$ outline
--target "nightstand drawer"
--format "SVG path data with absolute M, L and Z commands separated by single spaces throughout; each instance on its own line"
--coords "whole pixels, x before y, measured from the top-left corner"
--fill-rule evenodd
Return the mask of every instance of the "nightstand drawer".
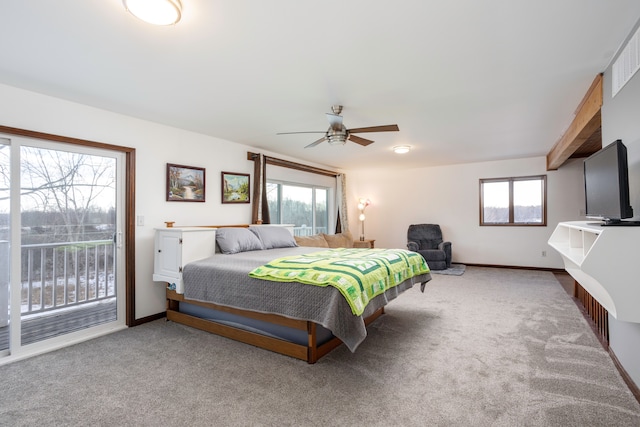
M 374 248 L 374 245 L 375 239 L 366 239 L 364 240 L 354 240 L 353 245 L 354 248 Z

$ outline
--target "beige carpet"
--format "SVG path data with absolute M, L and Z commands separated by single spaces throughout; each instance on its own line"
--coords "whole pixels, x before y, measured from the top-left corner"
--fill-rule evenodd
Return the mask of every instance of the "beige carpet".
M 640 404 L 634 399 L 573 302 L 550 273 L 520 270 L 468 267 L 462 276 L 436 275 L 422 295 L 417 286 L 391 303 L 383 317 L 371 325 L 369 336 L 354 354 L 341 347 L 314 365 L 306 363 L 165 321 L 157 321 L 35 358 L 0 367 L 2 397 L 0 401 L 0 425 L 22 426 L 43 425 L 227 426 L 327 426 L 332 425 L 405 426 L 640 426 Z

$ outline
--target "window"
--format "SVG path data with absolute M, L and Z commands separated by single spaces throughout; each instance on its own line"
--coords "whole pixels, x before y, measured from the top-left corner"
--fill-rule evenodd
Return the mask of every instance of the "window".
M 279 182 L 267 180 L 267 197 L 271 224 L 294 224 L 294 234 L 298 236 L 307 236 L 319 233 L 328 233 L 329 215 L 329 188 L 323 187 Z
M 546 175 L 510 178 L 480 179 L 480 225 L 531 225 L 546 226 Z

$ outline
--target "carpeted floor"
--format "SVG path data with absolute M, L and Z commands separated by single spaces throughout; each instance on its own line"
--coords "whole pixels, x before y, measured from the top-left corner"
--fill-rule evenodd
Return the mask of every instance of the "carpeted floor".
M 0 367 L 2 397 L 0 401 L 0 425 L 17 426 L 49 425 L 222 426 L 325 426 L 329 425 L 410 426 L 640 426 L 640 408 L 573 302 L 549 272 L 468 267 L 463 276 L 435 276 L 422 295 L 416 286 L 387 306 L 387 314 L 371 325 L 368 337 L 354 354 L 341 347 L 313 365 L 162 320 L 153 322 L 55 352 Z

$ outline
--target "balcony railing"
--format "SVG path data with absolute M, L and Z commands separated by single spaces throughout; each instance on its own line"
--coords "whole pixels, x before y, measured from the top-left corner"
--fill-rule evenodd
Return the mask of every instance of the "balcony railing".
M 327 228 L 325 227 L 316 227 L 314 233 L 313 227 L 309 226 L 297 226 L 293 227 L 294 236 L 310 236 L 314 234 L 323 233 L 327 233 Z
M 21 276 L 21 312 L 23 316 L 82 305 L 116 297 L 115 276 L 115 246 L 113 240 L 96 240 L 92 241 L 22 245 L 21 250 L 22 263 Z

